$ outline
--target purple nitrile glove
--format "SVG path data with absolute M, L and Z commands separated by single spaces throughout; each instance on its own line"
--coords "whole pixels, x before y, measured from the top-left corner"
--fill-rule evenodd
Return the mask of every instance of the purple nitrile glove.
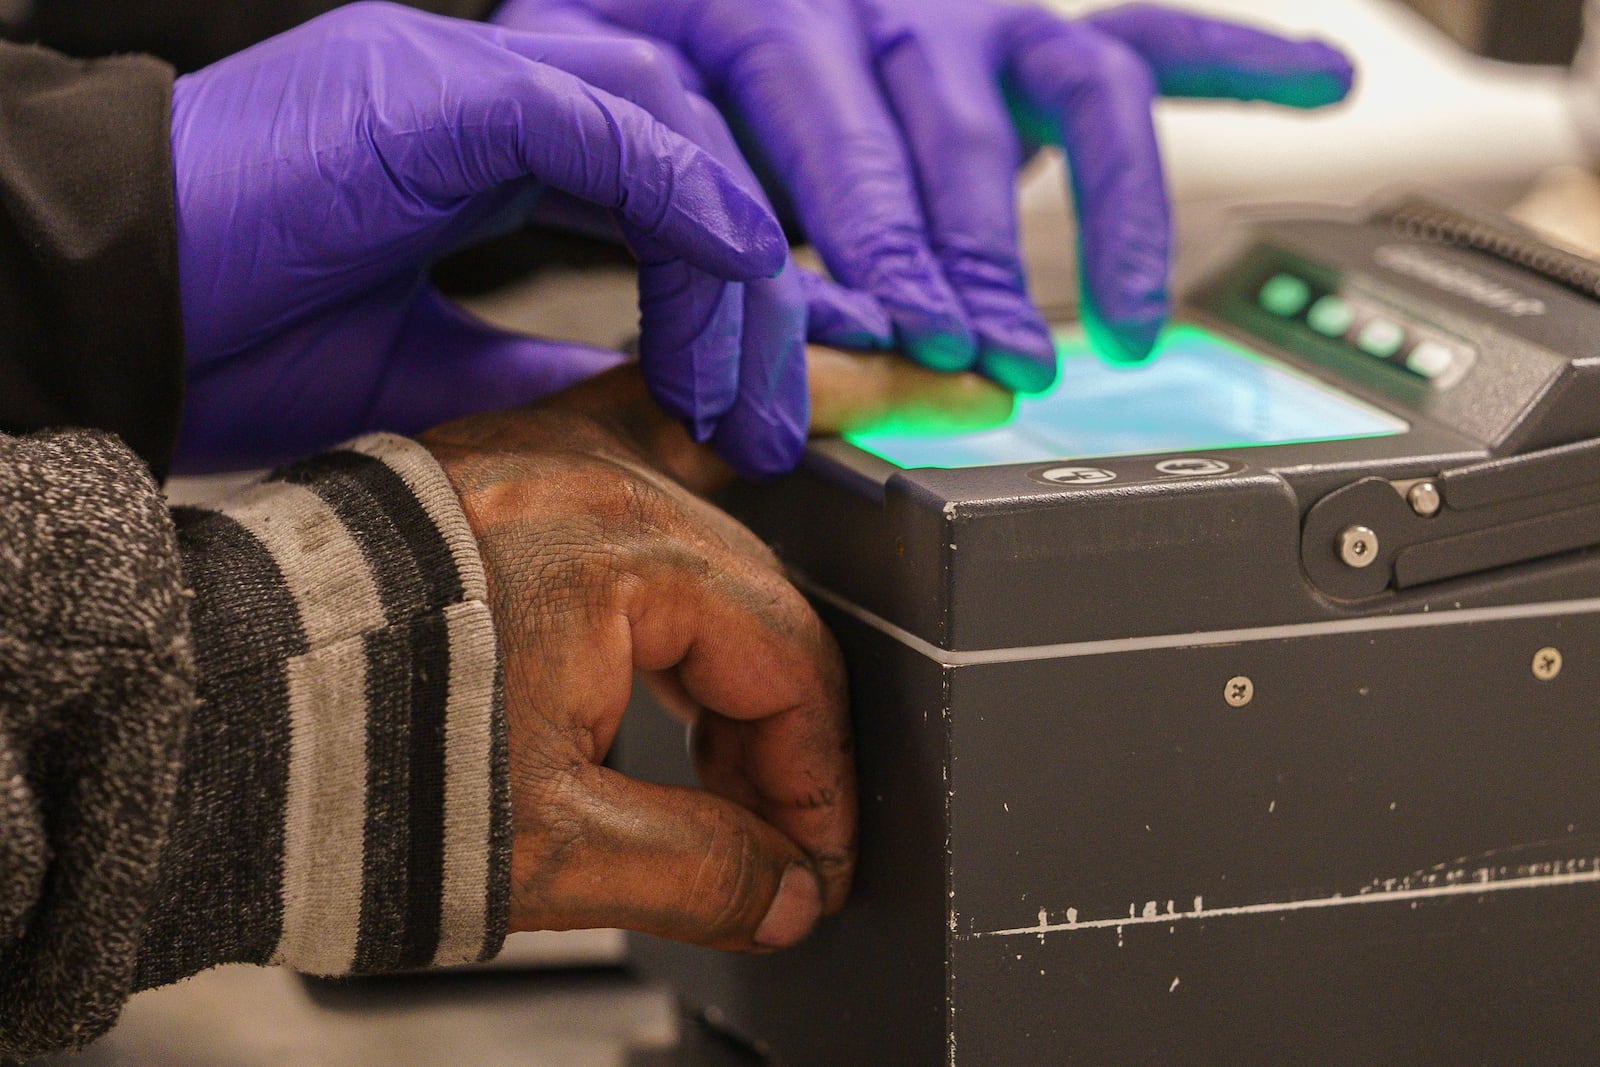
M 685 418 L 699 439 L 709 439 L 744 474 L 761 477 L 788 472 L 797 460 L 808 430 L 804 343 L 808 303 L 817 311 L 818 331 L 834 343 L 868 347 L 892 342 L 891 326 L 881 308 L 866 294 L 853 293 L 787 264 L 778 275 L 732 286 L 686 270 L 681 262 L 658 264 L 642 255 L 639 282 L 642 319 L 640 358 L 643 369 L 692 363 L 698 370 L 689 380 L 701 392 L 691 397 L 674 394 L 682 379 L 647 378 L 658 403 Z M 721 115 L 705 99 L 687 90 L 670 54 L 646 41 L 604 33 L 574 34 L 552 25 L 540 35 L 528 35 L 523 54 L 565 70 L 639 107 L 719 160 L 753 199 L 765 205 L 765 193 L 743 159 Z M 570 200 L 555 205 L 557 218 L 539 211 L 538 221 L 566 225 L 581 232 L 604 234 L 605 220 Z M 719 375 L 725 364 L 707 350 L 707 339 L 738 346 L 742 358 Z M 703 314 L 685 314 L 685 308 L 704 308 Z M 715 413 L 716 419 L 694 417 L 701 412 Z
M 1351 85 L 1352 67 L 1342 54 L 1319 42 L 1292 42 L 1256 30 L 1140 4 L 1071 21 L 1033 7 L 981 0 L 504 0 L 493 17 L 502 24 L 529 27 L 588 21 L 594 32 L 624 30 L 670 45 L 711 96 L 723 104 L 784 188 L 835 279 L 876 296 L 893 319 L 899 342 L 918 362 L 945 370 L 975 366 L 1002 384 L 1024 391 L 1043 390 L 1054 378 L 1054 355 L 1046 326 L 1025 295 L 1012 188 L 1017 168 L 1041 143 L 1061 143 L 1068 153 L 1079 219 L 1085 320 L 1107 357 L 1133 362 L 1146 357 L 1169 310 L 1170 219 L 1150 106 L 1156 94 L 1258 99 L 1308 108 L 1341 100 Z
M 426 269 L 448 251 L 524 223 L 544 193 L 613 211 L 648 274 L 671 277 L 643 306 L 643 329 L 652 346 L 644 368 L 659 396 L 702 433 L 715 430 L 722 454 L 736 467 L 764 474 L 797 458 L 805 427 L 805 379 L 773 388 L 771 367 L 742 368 L 744 282 L 789 272 L 781 228 L 746 176 L 738 175 L 639 107 L 560 67 L 561 42 L 376 2 L 348 6 L 175 82 L 172 127 L 180 281 L 187 353 L 187 397 L 174 469 L 191 471 L 274 462 L 370 429 L 412 432 L 474 410 L 510 406 L 557 390 L 616 362 L 616 354 L 503 333 L 466 317 L 427 285 Z M 773 409 L 729 417 L 741 388 Z M 788 327 L 798 349 L 804 322 Z M 592 56 L 573 41 L 579 66 Z
M 594 60 L 574 68 L 567 59 L 580 49 L 567 45 L 552 62 L 642 106 L 669 127 L 706 149 L 746 182 L 746 188 L 765 203 L 765 197 L 720 114 L 704 97 L 701 79 L 675 47 L 599 20 L 585 9 L 548 5 L 534 11 L 503 3 L 495 13 L 496 24 L 589 41 L 595 50 Z M 806 335 L 812 341 L 845 348 L 886 349 L 894 344 L 894 326 L 880 302 L 866 291 L 848 289 L 805 269 L 793 270 L 797 283 L 783 283 L 760 302 L 771 314 L 793 318 L 792 300 L 802 299 L 807 310 Z M 603 239 L 623 236 L 609 217 L 587 205 L 564 202 L 556 204 L 552 215 L 540 210 L 536 222 Z M 641 276 L 641 289 L 651 291 L 652 279 Z

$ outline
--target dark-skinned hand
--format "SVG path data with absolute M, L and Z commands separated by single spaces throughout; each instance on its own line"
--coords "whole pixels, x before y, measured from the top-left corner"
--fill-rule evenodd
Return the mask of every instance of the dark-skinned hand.
M 503 661 L 513 811 L 512 930 L 555 930 L 615 926 L 726 949 L 761 951 L 793 945 L 846 900 L 855 863 L 856 799 L 843 667 L 834 639 L 758 537 L 696 494 L 727 480 L 728 469 L 652 403 L 636 368 L 627 365 L 532 407 L 459 419 L 420 436 L 450 478 L 481 549 Z M 813 430 L 838 432 L 906 410 L 945 409 L 961 424 L 999 421 L 1010 411 L 1010 396 L 974 376 L 937 375 L 888 356 L 860 357 L 812 350 Z M 703 790 L 635 781 L 601 765 L 621 723 L 636 672 L 694 726 L 694 755 Z

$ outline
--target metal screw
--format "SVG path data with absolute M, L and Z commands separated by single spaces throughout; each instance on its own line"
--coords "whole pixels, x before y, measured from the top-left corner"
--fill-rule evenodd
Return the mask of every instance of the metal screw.
M 1344 563 L 1353 568 L 1364 568 L 1372 564 L 1377 558 L 1379 545 L 1377 534 L 1366 526 L 1356 525 L 1348 527 L 1340 533 L 1338 541 L 1339 556 Z
M 1227 704 L 1232 707 L 1239 708 L 1249 704 L 1253 698 L 1254 688 L 1252 680 L 1245 676 L 1235 676 L 1225 684 L 1224 697 Z
M 1407 493 L 1407 501 L 1418 516 L 1428 518 L 1437 514 L 1440 509 L 1442 501 L 1438 489 L 1434 483 L 1426 481 L 1413 485 Z
M 1563 663 L 1562 655 L 1558 649 L 1547 646 L 1537 651 L 1534 655 L 1532 662 L 1532 673 L 1539 681 L 1551 681 L 1560 673 Z

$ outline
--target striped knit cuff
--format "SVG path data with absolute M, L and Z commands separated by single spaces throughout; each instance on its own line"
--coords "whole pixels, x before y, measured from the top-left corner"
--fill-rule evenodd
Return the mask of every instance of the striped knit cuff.
M 146 940 L 147 984 L 169 981 L 220 961 L 276 962 L 319 975 L 366 973 L 477 960 L 495 954 L 503 938 L 508 901 L 509 803 L 496 648 L 482 565 L 470 530 L 444 474 L 421 445 L 380 434 L 282 470 L 212 509 L 177 512 L 186 577 L 196 595 L 191 617 L 203 705 L 191 727 L 170 858 Z

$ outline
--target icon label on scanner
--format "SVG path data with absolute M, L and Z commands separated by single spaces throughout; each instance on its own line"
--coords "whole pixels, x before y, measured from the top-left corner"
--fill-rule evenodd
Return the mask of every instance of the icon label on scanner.
M 1074 486 L 1102 484 L 1116 480 L 1118 476 L 1115 472 L 1100 467 L 1072 466 L 1059 466 L 1045 469 L 1037 473 L 1035 477 L 1052 484 Z
M 1155 469 L 1159 474 L 1171 477 L 1209 477 L 1230 473 L 1242 467 L 1224 460 L 1207 457 L 1178 457 L 1159 461 L 1155 465 Z
M 1070 464 L 1065 464 L 1036 468 L 1028 472 L 1028 478 L 1048 486 L 1073 488 L 1099 486 L 1114 482 L 1123 485 L 1153 484 L 1183 479 L 1209 479 L 1242 472 L 1248 468 L 1237 461 L 1205 456 L 1168 456 L 1163 458 L 1134 456 L 1112 458 L 1105 467 Z

